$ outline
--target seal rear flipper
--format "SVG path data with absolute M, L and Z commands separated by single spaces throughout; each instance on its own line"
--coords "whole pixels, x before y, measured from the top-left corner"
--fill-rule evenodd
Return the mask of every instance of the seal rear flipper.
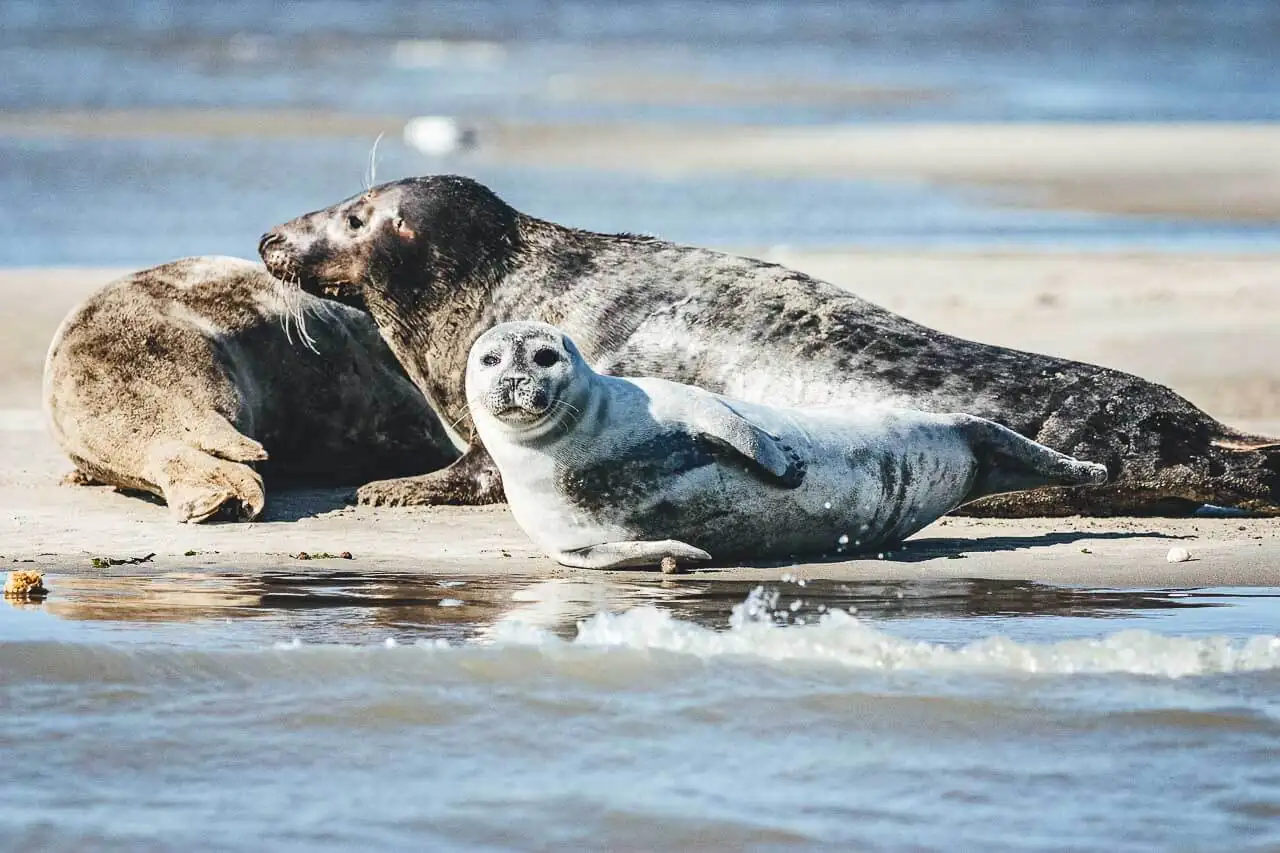
M 1108 474 L 1105 466 L 1075 459 L 1031 440 L 996 423 L 968 415 L 956 415 L 956 423 L 968 440 L 977 462 L 975 481 L 963 501 L 968 502 L 984 496 L 1049 486 L 1100 485 L 1107 481 Z
M 805 463 L 791 447 L 753 424 L 722 401 L 714 400 L 699 408 L 688 425 L 708 441 L 717 446 L 729 450 L 750 463 L 777 485 L 789 489 L 796 488 L 803 481 L 806 470 Z
M 606 569 L 633 566 L 657 566 L 667 557 L 686 560 L 705 561 L 712 559 L 710 554 L 686 543 L 675 540 L 660 540 L 656 541 L 625 541 L 602 544 L 553 554 L 553 558 L 562 565 L 575 568 L 594 569 Z
M 244 520 L 252 520 L 262 513 L 265 503 L 265 493 L 262 479 L 253 469 L 244 464 L 217 458 L 193 447 L 172 443 L 152 450 L 149 476 L 157 483 L 174 519 L 179 522 L 201 523 L 229 511 Z

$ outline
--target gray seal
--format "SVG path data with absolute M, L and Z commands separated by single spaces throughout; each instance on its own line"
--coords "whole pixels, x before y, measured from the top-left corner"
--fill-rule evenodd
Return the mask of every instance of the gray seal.
M 331 294 L 364 304 L 411 377 L 470 450 L 452 467 L 424 477 L 367 485 L 359 494 L 369 504 L 477 502 L 501 499 L 500 479 L 469 424 L 462 378 L 469 345 L 493 324 L 535 319 L 562 328 L 576 341 L 588 363 L 599 373 L 664 378 L 745 400 L 781 405 L 864 402 L 939 412 L 964 412 L 991 420 L 1066 454 L 1107 465 L 1110 484 L 1082 489 L 1045 489 L 993 497 L 967 507 L 968 512 L 1008 516 L 1185 512 L 1205 503 L 1280 513 L 1280 442 L 1228 428 L 1165 387 L 1104 367 L 964 340 L 921 326 L 842 289 L 775 264 L 628 234 L 606 235 L 564 227 L 518 212 L 478 182 L 454 175 L 398 180 L 280 226 L 265 235 L 259 249 L 270 271 L 317 295 Z
M 164 497 L 176 521 L 199 522 L 215 518 L 254 518 L 263 511 L 265 483 L 355 484 L 378 477 L 415 473 L 448 464 L 458 455 L 433 412 L 387 348 L 366 313 L 307 295 L 272 278 L 260 264 L 227 257 L 198 257 L 143 270 L 108 284 L 75 308 L 60 325 L 46 360 L 43 401 L 52 434 L 77 467 L 73 482 L 105 484 Z
M 989 495 L 1049 485 L 1104 484 L 1106 467 L 1069 458 L 989 421 L 963 414 L 936 414 L 861 406 L 787 408 L 752 404 L 660 379 L 605 376 L 592 370 L 568 336 L 542 323 L 504 323 L 483 334 L 471 348 L 465 386 L 479 436 L 500 470 L 510 507 L 519 525 L 560 564 L 581 568 L 612 568 L 677 560 L 790 558 L 874 549 L 897 543 L 958 506 Z

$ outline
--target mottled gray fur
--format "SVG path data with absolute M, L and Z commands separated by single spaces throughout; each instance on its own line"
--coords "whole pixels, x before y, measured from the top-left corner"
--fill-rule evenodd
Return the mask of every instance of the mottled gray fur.
M 433 412 L 383 343 L 367 314 L 304 294 L 274 279 L 258 264 L 227 257 L 186 258 L 108 283 L 72 311 L 60 327 L 46 360 L 43 401 L 54 438 L 75 463 L 78 479 L 163 496 L 176 520 L 197 522 L 216 517 L 256 517 L 264 507 L 263 474 L 269 479 L 348 484 L 447 465 L 457 454 Z
M 961 414 L 936 414 L 854 405 L 788 408 L 752 404 L 660 379 L 614 377 L 595 373 L 561 330 L 535 322 L 504 323 L 482 335 L 471 350 L 465 386 L 479 435 L 501 471 L 508 500 L 519 525 L 559 563 L 584 569 L 656 564 L 663 559 L 788 558 L 862 551 L 897 543 L 963 503 L 992 494 L 1047 485 L 1101 484 L 1107 479 L 1104 466 L 1071 459 L 992 422 Z
M 462 381 L 468 347 L 488 327 L 509 320 L 539 320 L 565 329 L 597 372 L 665 378 L 751 401 L 796 405 L 838 401 L 873 401 L 936 412 L 959 411 L 987 418 L 1066 454 L 1106 464 L 1113 481 L 1105 486 L 1076 490 L 1048 489 L 988 499 L 970 509 L 1004 515 L 1185 511 L 1204 502 L 1280 512 L 1280 443 L 1225 427 L 1167 388 L 1108 368 L 964 340 L 921 326 L 832 285 L 774 264 L 631 235 L 604 235 L 563 227 L 516 212 L 485 187 L 462 177 L 436 176 L 398 181 L 278 227 L 263 239 L 263 256 L 271 270 L 316 294 L 340 285 L 343 297 L 367 306 L 396 356 L 462 440 L 471 439 Z M 501 499 L 500 484 L 481 447 L 475 445 L 453 467 L 429 476 L 366 486 L 360 499 L 372 503 L 474 502 Z

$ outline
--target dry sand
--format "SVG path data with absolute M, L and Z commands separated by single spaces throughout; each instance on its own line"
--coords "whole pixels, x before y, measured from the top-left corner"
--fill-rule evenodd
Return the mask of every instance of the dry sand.
M 1025 347 L 1129 369 L 1174 386 L 1221 419 L 1280 435 L 1280 337 L 1272 333 L 1280 296 L 1273 284 L 1274 257 L 1005 253 L 832 253 L 781 253 L 775 259 L 854 289 L 867 297 L 945 330 L 1000 344 Z M 574 574 L 539 556 L 503 508 L 390 510 L 347 507 L 342 490 L 273 493 L 266 520 L 250 525 L 179 526 L 170 522 L 163 506 L 100 488 L 62 487 L 56 480 L 70 468 L 46 434 L 38 411 L 42 356 L 58 322 L 74 303 L 113 275 L 109 271 L 0 270 L 0 305 L 7 323 L 0 351 L 0 555 L 57 571 L 90 570 L 92 557 L 126 558 L 157 554 L 145 572 L 227 568 L 350 568 L 354 570 L 536 575 Z M 1280 520 L 1158 519 L 993 521 L 951 518 L 931 526 L 896 554 L 786 569 L 802 576 L 863 579 L 987 577 L 1116 586 L 1280 585 Z M 731 579 L 776 578 L 782 570 L 772 566 L 710 570 L 697 576 Z M 351 551 L 356 560 L 297 563 L 291 553 Z M 1193 561 L 1169 565 L 1164 556 L 1175 545 L 1191 550 Z

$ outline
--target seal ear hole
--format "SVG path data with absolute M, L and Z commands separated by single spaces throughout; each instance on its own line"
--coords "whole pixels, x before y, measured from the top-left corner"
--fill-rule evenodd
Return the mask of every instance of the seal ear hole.
M 487 352 L 480 358 L 482 365 L 490 367 L 497 366 L 501 361 L 500 355 L 496 352 Z
M 542 348 L 534 352 L 533 361 L 538 367 L 548 368 L 553 366 L 560 361 L 560 355 L 554 350 L 547 348 Z

